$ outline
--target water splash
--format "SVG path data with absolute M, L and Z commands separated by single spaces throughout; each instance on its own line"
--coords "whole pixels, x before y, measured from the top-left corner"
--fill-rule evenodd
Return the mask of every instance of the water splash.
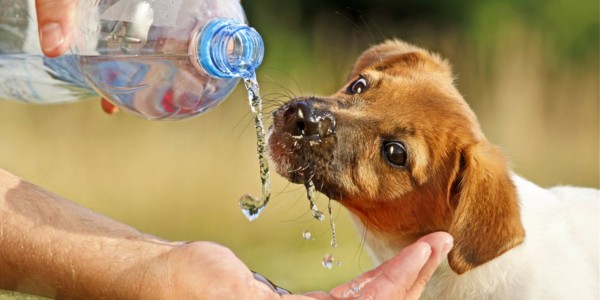
M 251 76 L 244 78 L 244 83 L 248 93 L 249 102 L 254 118 L 257 140 L 257 149 L 260 171 L 260 175 L 262 187 L 262 197 L 258 198 L 247 194 L 243 195 L 239 200 L 239 204 L 242 210 L 242 213 L 251 221 L 256 219 L 264 209 L 269 201 L 271 192 L 270 189 L 270 175 L 268 163 L 265 150 L 266 143 L 265 138 L 265 132 L 262 113 L 262 100 L 260 96 L 259 88 L 255 73 L 252 73 Z
M 364 297 L 369 297 L 373 296 L 373 294 L 365 295 L 361 295 L 362 289 L 374 279 L 375 278 L 367 278 L 367 279 L 360 281 L 353 279 L 350 283 L 350 288 L 343 293 L 342 295 L 342 299 L 351 299 L 355 298 L 366 299 L 368 299 Z
M 320 221 L 323 221 L 325 217 L 323 213 L 319 211 L 316 205 L 315 198 L 316 190 L 314 184 L 312 180 L 308 180 L 305 184 L 307 192 L 307 197 L 309 201 L 312 214 L 314 218 Z

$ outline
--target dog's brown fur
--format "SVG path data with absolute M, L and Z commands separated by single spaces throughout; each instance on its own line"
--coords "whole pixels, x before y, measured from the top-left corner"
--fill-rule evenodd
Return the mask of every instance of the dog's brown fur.
M 330 97 L 302 97 L 294 99 L 274 113 L 274 123 L 269 140 L 269 152 L 279 174 L 294 182 L 303 183 L 310 179 L 314 181 L 317 189 L 349 209 L 368 230 L 394 248 L 399 248 L 430 232 L 446 231 L 454 236 L 455 245 L 448 257 L 449 265 L 459 274 L 485 263 L 521 243 L 524 238 L 515 188 L 510 180 L 507 164 L 502 153 L 485 139 L 475 116 L 453 84 L 453 77 L 450 65 L 441 57 L 400 41 L 392 40 L 367 50 L 358 60 L 351 73 L 349 83 Z M 293 104 L 304 101 L 326 118 L 333 120 L 335 127 L 332 134 L 323 134 L 318 142 L 309 142 L 286 131 L 286 113 Z M 391 140 L 403 142 L 408 154 L 408 165 L 404 168 L 391 167 L 382 156 L 382 142 Z M 345 88 L 360 77 L 368 79 L 369 87 L 361 94 L 349 94 Z

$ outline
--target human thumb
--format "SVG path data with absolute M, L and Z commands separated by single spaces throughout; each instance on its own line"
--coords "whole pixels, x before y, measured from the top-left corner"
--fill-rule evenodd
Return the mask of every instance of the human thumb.
M 51 57 L 55 57 L 64 53 L 70 46 L 72 39 L 76 12 L 77 4 L 77 0 L 36 0 L 36 11 L 37 15 L 39 36 L 41 49 L 46 56 Z

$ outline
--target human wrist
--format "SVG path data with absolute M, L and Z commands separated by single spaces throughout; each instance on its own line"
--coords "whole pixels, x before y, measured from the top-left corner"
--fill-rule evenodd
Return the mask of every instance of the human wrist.
M 117 242 L 113 249 L 97 256 L 101 258 L 111 257 L 113 261 L 107 266 L 91 272 L 91 276 L 100 276 L 90 278 L 89 284 L 90 292 L 86 294 L 88 299 L 90 295 L 95 295 L 99 298 L 120 299 L 167 299 L 165 292 L 170 284 L 168 276 L 170 271 L 165 263 L 168 259 L 169 254 L 176 245 L 175 243 L 163 241 L 147 235 L 134 238 L 126 238 Z

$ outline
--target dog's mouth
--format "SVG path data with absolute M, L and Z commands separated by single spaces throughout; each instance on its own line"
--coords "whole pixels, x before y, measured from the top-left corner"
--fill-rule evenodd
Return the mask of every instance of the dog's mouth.
M 342 195 L 340 190 L 332 179 L 332 175 L 335 171 L 332 163 L 334 148 L 337 141 L 336 136 L 336 123 L 334 115 L 331 111 L 325 108 L 325 103 L 315 98 L 303 98 L 293 100 L 285 104 L 273 113 L 273 124 L 269 130 L 268 149 L 271 159 L 278 173 L 293 183 L 298 183 L 306 185 L 310 182 L 314 183 L 316 189 L 332 199 L 340 200 Z

